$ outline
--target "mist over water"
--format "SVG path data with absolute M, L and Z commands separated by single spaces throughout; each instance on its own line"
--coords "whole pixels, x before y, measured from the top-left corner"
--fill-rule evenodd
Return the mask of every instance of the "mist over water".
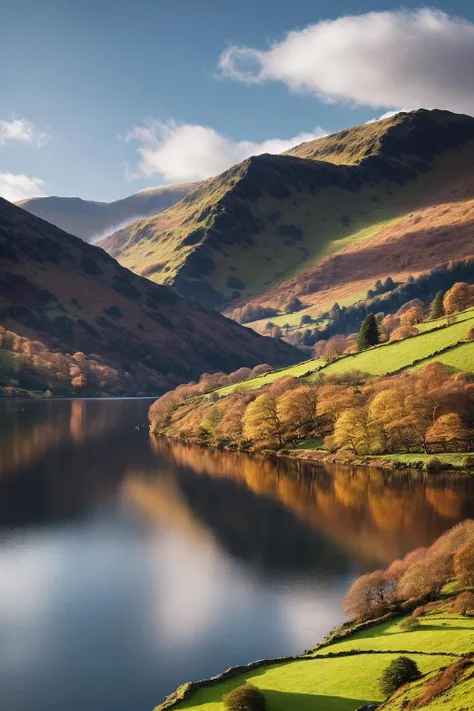
M 232 665 L 259 658 L 300 652 L 313 645 L 342 619 L 342 600 L 353 579 L 362 572 L 384 566 L 417 546 L 428 545 L 453 524 L 474 515 L 474 482 L 447 474 L 428 480 L 422 474 L 389 476 L 341 467 L 317 468 L 298 461 L 271 460 L 183 445 L 148 437 L 147 420 L 148 400 L 18 401 L 0 402 L 0 706 L 12 711 L 65 708 L 69 711 L 149 711 L 181 682 L 213 675 Z

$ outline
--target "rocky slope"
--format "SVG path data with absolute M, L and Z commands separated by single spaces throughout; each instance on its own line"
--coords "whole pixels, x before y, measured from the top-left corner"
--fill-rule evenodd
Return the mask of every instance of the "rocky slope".
M 275 365 L 302 360 L 300 352 L 281 342 L 261 337 L 203 306 L 179 296 L 169 288 L 155 284 L 128 271 L 102 250 L 66 233 L 0 198 L 0 325 L 21 336 L 40 341 L 55 352 L 92 354 L 112 366 L 132 375 L 143 368 L 150 375 L 151 391 L 165 390 L 180 382 L 196 378 L 204 371 L 232 371 L 241 366 L 267 362 Z
M 388 273 L 403 278 L 447 259 L 465 257 L 474 185 L 471 168 L 474 151 L 474 118 L 443 111 L 418 110 L 340 132 L 299 146 L 283 155 L 254 157 L 203 183 L 173 207 L 149 219 L 137 221 L 101 242 L 103 247 L 125 265 L 155 281 L 174 285 L 180 292 L 220 309 L 270 294 L 277 307 L 290 289 L 313 294 L 343 284 L 353 293 Z M 427 230 L 418 218 L 410 222 L 416 210 L 431 210 Z M 352 255 L 343 271 L 338 268 L 340 256 L 350 250 Z M 322 277 L 309 271 L 323 268 Z M 449 230 L 437 238 L 434 230 Z
M 196 187 L 196 183 L 185 183 L 183 184 L 147 189 L 110 203 L 85 200 L 75 197 L 59 197 L 55 196 L 26 199 L 18 202 L 18 206 L 68 232 L 78 236 L 89 242 L 93 242 L 121 228 L 135 220 L 157 214 L 178 202 Z

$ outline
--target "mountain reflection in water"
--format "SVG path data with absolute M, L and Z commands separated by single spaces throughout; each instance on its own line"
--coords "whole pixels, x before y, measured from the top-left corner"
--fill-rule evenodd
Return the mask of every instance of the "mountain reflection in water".
M 415 547 L 429 544 L 454 523 L 474 514 L 474 483 L 448 473 L 429 480 L 420 473 L 392 475 L 342 467 L 316 467 L 300 461 L 273 460 L 191 446 L 149 437 L 147 426 L 148 400 L 75 401 L 0 402 L 0 685 L 2 702 L 9 711 L 66 707 L 70 711 L 148 711 L 183 680 L 212 675 L 230 665 L 264 657 L 297 652 L 313 644 L 342 619 L 341 601 L 353 578 L 361 572 L 383 566 Z

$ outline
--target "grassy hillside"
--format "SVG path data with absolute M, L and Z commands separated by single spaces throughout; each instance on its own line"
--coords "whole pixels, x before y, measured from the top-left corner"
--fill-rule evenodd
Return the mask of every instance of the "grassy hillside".
M 183 293 L 211 305 L 224 308 L 229 301 L 239 299 L 241 304 L 254 298 L 277 307 L 292 293 L 299 293 L 307 305 L 328 304 L 366 290 L 378 277 L 390 275 L 401 278 L 449 259 L 467 255 L 471 244 L 470 218 L 474 188 L 471 166 L 474 153 L 474 119 L 445 112 L 417 111 L 344 131 L 299 147 L 282 156 L 256 156 L 204 183 L 176 206 L 151 219 L 138 221 L 102 242 L 105 249 L 129 268 L 158 282 L 173 284 Z
M 92 355 L 133 378 L 140 371 L 150 374 L 150 389 L 154 392 L 168 389 L 181 382 L 196 378 L 203 372 L 221 370 L 229 372 L 243 365 L 251 366 L 264 362 L 280 365 L 301 360 L 301 353 L 286 344 L 265 338 L 195 303 L 182 298 L 168 288 L 154 284 L 126 270 L 102 250 L 66 233 L 0 198 L 0 324 L 10 331 L 34 341 L 40 341 L 51 352 Z
M 159 213 L 178 202 L 197 186 L 194 182 L 183 184 L 147 189 L 110 203 L 93 201 L 72 197 L 58 197 L 54 196 L 28 199 L 20 201 L 16 204 L 34 215 L 51 223 L 65 231 L 78 236 L 89 242 L 102 238 L 114 231 L 135 220 Z
M 264 692 L 269 711 L 312 711 L 317 707 L 329 711 L 354 711 L 365 703 L 375 703 L 383 701 L 384 697 L 379 688 L 379 681 L 383 671 L 393 659 L 403 653 L 415 661 L 423 675 L 422 682 L 435 672 L 454 663 L 463 654 L 474 651 L 474 618 L 467 618 L 454 614 L 436 612 L 423 618 L 419 631 L 406 633 L 400 629 L 402 618 L 376 624 L 342 642 L 330 643 L 297 660 L 260 667 L 254 670 L 243 671 L 240 676 L 198 690 L 176 706 L 180 709 L 191 709 L 198 708 L 202 711 L 221 711 L 224 707 L 221 696 L 244 682 L 252 683 Z M 457 706 L 455 699 L 466 701 L 464 685 L 460 684 L 457 692 L 452 691 L 452 705 L 439 707 L 460 711 L 469 707 Z M 415 691 L 410 692 L 414 695 L 421 682 L 416 682 Z M 387 710 L 400 707 L 387 705 Z
M 463 340 L 474 325 L 474 309 L 470 309 L 458 315 L 457 323 L 446 326 L 446 319 L 440 319 L 419 324 L 420 335 L 400 341 L 385 343 L 356 354 L 345 356 L 334 362 L 326 364 L 320 358 L 305 361 L 295 366 L 280 369 L 235 385 L 231 385 L 216 391 L 221 396 L 227 395 L 238 388 L 255 389 L 284 377 L 300 377 L 306 374 L 309 380 L 315 380 L 321 375 L 340 375 L 354 370 L 373 375 L 383 375 L 403 369 L 410 369 L 414 361 L 418 361 L 412 368 L 419 368 L 431 362 L 438 361 L 464 372 L 474 372 L 474 342 L 458 343 Z M 447 352 L 437 353 L 448 348 Z

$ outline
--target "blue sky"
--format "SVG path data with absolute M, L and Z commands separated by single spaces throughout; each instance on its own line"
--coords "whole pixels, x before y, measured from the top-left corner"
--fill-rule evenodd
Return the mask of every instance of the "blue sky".
M 405 13 L 389 2 L 291 0 L 286 2 L 263 0 L 127 0 L 18 0 L 3 5 L 0 33 L 0 61 L 3 68 L 0 98 L 0 193 L 12 198 L 36 194 L 76 195 L 95 200 L 113 200 L 149 186 L 205 177 L 258 150 L 277 151 L 287 143 L 260 144 L 268 140 L 305 138 L 370 120 L 390 110 L 440 106 L 473 114 L 474 6 L 466 0 L 435 6 L 449 16 L 425 10 L 415 13 L 420 4 L 404 3 Z

